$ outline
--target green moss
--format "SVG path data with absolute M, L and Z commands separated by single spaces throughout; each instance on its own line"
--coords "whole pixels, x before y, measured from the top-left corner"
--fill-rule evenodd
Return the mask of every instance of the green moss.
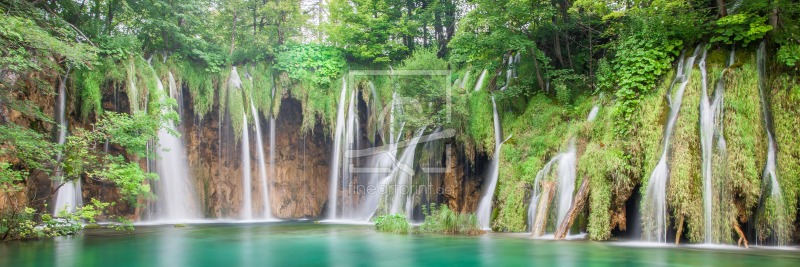
M 782 190 L 783 204 L 783 211 L 778 213 L 775 209 L 782 207 L 774 205 L 775 201 L 770 201 L 774 207 L 765 218 L 771 218 L 774 230 L 780 245 L 786 245 L 793 235 L 793 222 L 797 215 L 798 194 L 800 194 L 800 145 L 800 128 L 796 127 L 800 124 L 800 86 L 795 78 L 788 75 L 784 75 L 773 80 L 771 102 L 775 140 L 778 146 L 777 163 L 778 179 Z
M 739 211 L 739 221 L 743 222 L 747 221 L 758 202 L 760 191 L 761 174 L 765 163 L 766 155 L 766 136 L 763 127 L 763 119 L 761 115 L 761 105 L 759 97 L 758 78 L 754 57 L 751 53 L 737 56 L 737 62 L 731 70 L 726 74 L 725 101 L 724 107 L 725 137 L 727 144 L 727 160 L 729 179 L 732 185 L 732 195 L 736 196 L 736 204 Z
M 687 236 L 691 242 L 698 242 L 704 239 L 703 200 L 701 166 L 702 161 L 699 134 L 699 108 L 702 91 L 700 69 L 696 66 L 691 74 L 691 79 L 684 93 L 677 121 L 671 141 L 669 163 L 669 179 L 667 183 L 667 204 L 672 211 L 673 225 L 676 229 L 681 227 L 680 222 L 685 221 L 687 227 L 683 227 L 683 235 Z

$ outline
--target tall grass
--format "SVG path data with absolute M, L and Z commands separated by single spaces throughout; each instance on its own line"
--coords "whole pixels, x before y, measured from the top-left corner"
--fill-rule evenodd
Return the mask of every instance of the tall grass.
M 432 204 L 430 210 L 424 210 L 426 217 L 424 221 L 420 226 L 418 230 L 422 233 L 432 233 L 455 234 L 477 235 L 483 233 L 474 213 L 458 213 L 449 209 L 446 205 L 440 205 Z

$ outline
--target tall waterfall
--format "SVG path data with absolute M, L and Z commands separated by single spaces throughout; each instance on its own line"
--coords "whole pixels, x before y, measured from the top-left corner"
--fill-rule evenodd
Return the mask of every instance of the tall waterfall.
M 354 159 L 346 155 L 340 160 L 342 161 L 339 179 L 341 188 L 340 195 L 340 199 L 342 202 L 340 206 L 341 212 L 340 217 L 345 218 L 353 218 L 357 212 L 356 202 L 358 201 L 358 196 L 355 189 L 358 182 L 355 178 L 352 172 L 354 164 Z M 357 91 L 353 91 L 350 96 L 350 100 L 348 106 L 345 125 L 344 138 L 345 141 L 343 149 L 347 151 L 358 149 L 359 123 L 356 111 L 357 105 Z
M 63 184 L 57 191 L 53 213 L 57 215 L 59 211 L 65 209 L 69 212 L 74 212 L 78 206 L 82 206 L 82 198 L 81 179 L 76 179 L 73 181 L 69 181 Z M 60 146 L 65 145 L 68 128 L 66 117 L 66 82 L 71 68 L 68 68 L 61 80 L 58 89 L 58 101 L 56 118 L 58 123 L 57 128 L 57 141 Z M 59 150 L 55 161 L 60 164 L 63 156 Z M 56 175 L 61 176 L 62 171 L 59 165 L 56 170 Z
M 251 111 L 254 119 L 254 124 L 256 132 L 256 148 L 258 156 L 259 172 L 260 184 L 261 182 L 262 202 L 263 207 L 262 210 L 262 218 L 268 219 L 272 218 L 272 215 L 269 198 L 269 192 L 267 176 L 267 168 L 266 168 L 264 151 L 263 138 L 261 133 L 260 122 L 258 115 L 258 111 L 255 106 L 251 95 L 250 100 Z
M 500 121 L 494 96 L 492 96 L 493 112 L 495 139 L 495 149 L 493 157 L 488 170 L 488 181 L 480 199 L 476 214 L 481 228 L 486 229 L 490 229 L 490 221 L 492 206 L 492 202 L 499 172 L 499 163 L 500 151 L 502 143 L 501 137 L 502 135 Z
M 331 159 L 332 164 L 330 170 L 330 182 L 328 202 L 328 219 L 337 219 L 339 191 L 338 185 L 340 180 L 340 174 L 339 170 L 341 163 L 341 156 L 343 131 L 345 117 L 344 110 L 347 92 L 347 81 L 342 77 L 342 85 L 337 112 L 337 118 L 334 135 L 333 155 Z
M 171 129 L 160 129 L 158 135 L 158 144 L 156 164 L 155 168 L 160 178 L 155 182 L 154 191 L 158 197 L 151 215 L 154 220 L 174 221 L 200 218 L 201 214 L 199 209 L 200 205 L 191 181 L 185 148 L 181 138 L 169 132 L 180 132 L 175 123 L 170 122 Z M 169 92 L 165 92 L 164 86 L 160 79 L 156 78 L 158 90 L 162 93 L 162 102 L 170 96 L 175 95 L 177 90 L 174 78 L 169 84 Z M 170 112 L 169 107 L 165 105 L 161 113 Z
M 783 240 L 787 232 L 783 223 L 785 215 L 784 203 L 782 191 L 778 177 L 776 165 L 777 155 L 777 147 L 771 127 L 771 115 L 769 111 L 769 103 L 767 100 L 768 89 L 766 83 L 766 46 L 763 40 L 759 46 L 757 52 L 757 65 L 759 77 L 758 82 L 762 109 L 762 113 L 764 120 L 764 126 L 768 140 L 768 147 L 766 163 L 762 176 L 762 183 L 765 189 L 769 188 L 770 192 L 770 196 L 776 207 L 777 217 L 771 219 L 778 222 L 772 223 L 772 229 L 778 245 L 786 245 L 786 240 Z
M 726 178 L 721 175 L 713 172 L 719 170 L 725 169 L 726 147 L 726 143 L 723 132 L 724 98 L 725 75 L 729 66 L 733 63 L 735 50 L 732 48 L 729 61 L 725 67 L 721 72 L 714 89 L 714 99 L 709 98 L 705 64 L 704 60 L 698 64 L 701 71 L 702 79 L 702 93 L 700 103 L 700 135 L 702 154 L 703 193 L 705 242 L 708 243 L 714 242 L 714 229 L 721 227 L 729 227 L 715 225 L 714 202 L 720 203 L 724 203 L 721 199 L 713 200 L 720 197 L 725 194 L 721 192 L 714 193 L 714 186 L 715 180 Z M 714 162 L 715 156 L 724 162 Z M 716 141 L 716 151 L 714 145 Z M 721 184 L 718 180 L 716 184 Z
M 247 115 L 243 107 L 242 109 L 242 126 L 241 147 L 242 195 L 242 204 L 240 214 L 240 219 L 249 220 L 253 218 L 252 197 L 252 189 L 251 180 L 252 182 L 249 136 Z M 229 83 L 230 89 L 235 90 L 242 90 L 242 82 L 236 67 L 232 66 L 230 74 Z
M 668 157 L 671 137 L 675 126 L 681 105 L 684 91 L 690 80 L 695 60 L 700 53 L 703 45 L 698 45 L 692 56 L 685 60 L 682 54 L 678 63 L 678 69 L 675 77 L 667 93 L 667 99 L 670 107 L 670 111 L 666 126 L 664 129 L 663 140 L 663 147 L 660 159 L 658 163 L 651 174 L 645 196 L 643 211 L 644 232 L 643 233 L 645 239 L 649 241 L 662 242 L 666 242 L 667 220 L 666 188 L 669 175 L 668 162 Z M 679 84 L 677 90 L 674 90 L 676 84 Z
M 243 115 L 241 146 L 242 174 L 242 187 L 243 197 L 242 204 L 241 219 L 248 220 L 253 218 L 252 201 L 252 192 L 251 179 L 252 181 L 251 169 L 249 139 L 249 135 L 247 127 L 247 116 Z M 241 111 L 244 115 L 244 110 Z

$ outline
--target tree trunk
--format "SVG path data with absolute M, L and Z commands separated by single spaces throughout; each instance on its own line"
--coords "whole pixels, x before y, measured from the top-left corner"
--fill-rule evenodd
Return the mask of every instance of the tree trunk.
M 538 237 L 543 235 L 546 231 L 547 221 L 549 206 L 555 194 L 555 190 L 556 186 L 555 182 L 551 181 L 542 181 L 542 190 L 537 207 L 536 216 L 533 223 L 532 228 L 532 237 Z
M 725 6 L 725 0 L 716 0 L 717 7 L 718 11 L 718 15 L 720 18 L 726 16 L 727 14 L 727 12 Z
M 778 29 L 779 15 L 779 10 L 777 1 L 773 1 L 773 7 L 772 11 L 770 15 L 770 24 L 773 28 L 774 29 L 770 32 L 774 32 Z
M 746 239 L 745 235 L 738 224 L 734 222 L 734 224 L 733 226 L 735 230 L 739 237 L 738 242 L 738 246 L 742 246 L 743 243 L 745 248 L 749 248 L 747 239 Z
M 541 75 L 540 65 L 537 58 L 535 43 L 531 48 L 532 59 L 533 59 L 535 73 L 537 77 L 537 82 L 540 88 L 540 90 L 544 92 L 546 88 L 545 87 L 544 80 L 542 74 Z
M 565 66 L 565 62 L 562 56 L 559 32 L 557 28 L 554 31 L 554 52 L 559 64 L 560 65 L 558 66 L 563 68 Z
M 675 242 L 676 245 L 679 245 L 683 229 L 684 219 L 685 219 L 683 214 L 681 211 L 679 217 L 677 221 L 678 228 L 676 233 Z
M 235 48 L 235 39 L 236 31 L 237 15 L 235 11 L 233 14 L 232 26 L 231 39 L 231 43 L 230 48 L 229 57 L 232 57 L 233 52 Z
M 571 226 L 574 221 L 580 212 L 583 208 L 588 197 L 589 190 L 589 181 L 588 177 L 584 177 L 582 184 L 579 189 L 577 194 L 574 198 L 573 202 L 566 216 L 565 220 L 562 221 L 555 234 L 554 239 L 564 239 L 568 233 Z

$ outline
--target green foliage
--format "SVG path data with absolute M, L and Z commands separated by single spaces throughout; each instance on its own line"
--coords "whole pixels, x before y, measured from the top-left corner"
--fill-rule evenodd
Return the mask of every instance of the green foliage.
M 5 14 L 0 19 L 0 47 L 4 48 L 0 51 L 0 69 L 6 69 L 16 72 L 22 72 L 40 70 L 44 67 L 52 67 L 48 57 L 52 56 L 59 57 L 64 57 L 68 64 L 74 66 L 84 66 L 95 60 L 96 55 L 93 47 L 83 43 L 76 42 L 75 32 L 56 19 L 49 21 L 50 17 L 45 15 L 44 11 L 34 8 L 27 2 L 14 1 L 1 5 L 0 10 Z M 2 10 L 6 5 L 10 5 L 7 10 Z
M 471 213 L 458 213 L 449 209 L 447 205 L 440 205 L 432 204 L 429 210 L 423 208 L 423 212 L 425 216 L 425 220 L 419 227 L 419 231 L 423 233 L 463 234 L 470 235 L 482 234 L 483 233 L 475 215 Z
M 396 214 L 391 215 L 385 215 L 379 216 L 374 219 L 375 226 L 378 231 L 384 232 L 388 232 L 402 234 L 406 234 L 410 232 L 411 228 L 409 223 L 406 218 L 402 215 Z
M 656 83 L 670 68 L 673 61 L 685 44 L 692 44 L 702 33 L 702 28 L 696 26 L 697 21 L 702 21 L 705 17 L 693 9 L 690 3 L 665 1 L 658 1 L 648 8 L 635 8 L 625 12 L 623 17 L 612 25 L 607 31 L 617 38 L 607 45 L 614 53 L 613 59 L 609 62 L 611 66 L 605 66 L 601 64 L 598 70 L 598 89 L 614 93 L 618 99 L 614 108 L 615 120 L 615 133 L 622 135 L 629 135 L 634 119 L 634 115 L 639 106 L 642 96 L 656 88 Z
M 330 84 L 332 80 L 341 77 L 346 65 L 343 53 L 335 47 L 311 44 L 305 45 L 288 45 L 281 47 L 275 57 L 275 68 L 287 72 L 290 78 L 297 80 L 305 79 L 309 79 L 317 86 L 325 86 Z
M 213 78 L 213 73 L 202 67 L 187 61 L 181 61 L 177 66 L 176 78 L 182 81 L 187 87 L 190 93 L 192 100 L 194 113 L 202 117 L 211 111 L 215 96 Z
M 402 102 L 404 112 L 402 113 L 401 120 L 406 122 L 406 127 L 410 129 L 417 129 L 428 126 L 437 125 L 445 125 L 447 122 L 447 98 L 450 97 L 447 93 L 449 82 L 446 76 L 440 75 L 425 75 L 424 71 L 435 70 L 447 70 L 447 63 L 445 60 L 438 58 L 436 50 L 431 48 L 417 50 L 397 68 L 401 71 L 423 71 L 421 75 L 401 75 L 394 77 L 398 95 L 403 96 L 406 101 Z
M 790 43 L 784 45 L 779 48 L 776 54 L 778 62 L 790 67 L 797 67 L 800 62 L 800 44 L 794 43 Z
M 24 128 L 14 124 L 8 124 L 4 125 L 0 125 L 0 151 L 0 158 L 14 157 L 23 168 L 30 170 L 34 169 L 47 171 L 48 168 L 55 164 L 53 159 L 58 147 L 49 141 L 49 137 L 28 128 Z
M 91 203 L 88 203 L 81 207 L 78 207 L 75 212 L 69 213 L 66 209 L 59 211 L 57 216 L 54 217 L 49 214 L 42 214 L 36 213 L 35 209 L 27 207 L 18 212 L 14 211 L 10 211 L 0 214 L 0 236 L 5 240 L 25 239 L 36 238 L 43 238 L 76 234 L 83 228 L 82 221 L 95 222 L 96 218 L 103 215 L 104 209 L 114 204 L 101 202 L 96 199 L 92 199 Z
M 714 29 L 715 36 L 710 39 L 712 43 L 718 42 L 730 45 L 735 44 L 739 44 L 745 47 L 751 42 L 762 39 L 772 29 L 771 25 L 766 24 L 767 17 L 744 13 L 737 14 L 734 14 L 723 17 L 716 21 Z

